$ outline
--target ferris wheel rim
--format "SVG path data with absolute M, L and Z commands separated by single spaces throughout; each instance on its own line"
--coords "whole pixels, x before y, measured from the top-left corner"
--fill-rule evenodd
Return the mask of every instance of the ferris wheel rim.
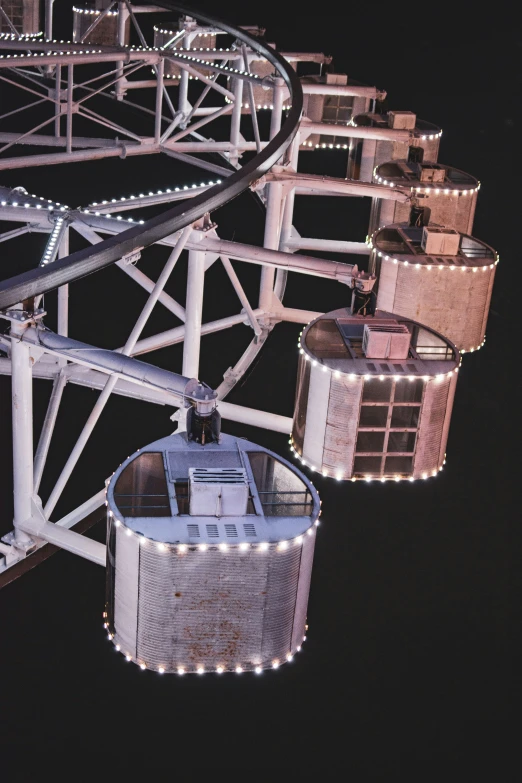
M 303 108 L 303 94 L 300 81 L 291 65 L 277 52 L 241 30 L 213 16 L 182 4 L 161 2 L 156 4 L 167 11 L 180 12 L 212 25 L 235 37 L 272 63 L 290 91 L 291 104 L 281 128 L 272 140 L 247 163 L 211 189 L 193 197 L 188 208 L 183 202 L 148 220 L 144 224 L 133 227 L 96 245 L 76 252 L 56 261 L 47 267 L 40 267 L 4 280 L 0 282 L 0 310 L 5 310 L 31 297 L 38 296 L 75 281 L 106 267 L 132 252 L 138 247 L 142 250 L 192 224 L 240 195 L 265 174 L 280 159 L 293 140 L 298 130 Z

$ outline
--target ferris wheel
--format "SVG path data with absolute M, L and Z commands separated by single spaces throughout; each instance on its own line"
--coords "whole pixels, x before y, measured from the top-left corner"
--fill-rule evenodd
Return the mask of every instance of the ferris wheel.
M 30 566 L 49 543 L 107 567 L 107 602 L 103 620 L 111 640 L 127 659 L 160 673 L 259 672 L 292 659 L 306 635 L 306 609 L 320 503 L 311 479 L 315 472 L 334 481 L 412 481 L 434 477 L 443 466 L 461 355 L 483 346 L 498 255 L 471 233 L 480 184 L 472 175 L 438 162 L 441 129 L 408 111 L 385 111 L 383 89 L 351 82 L 323 53 L 279 51 L 260 27 L 236 27 L 179 4 L 138 5 L 110 1 L 74 8 L 72 41 L 54 40 L 51 2 L 44 32 L 21 32 L 12 21 L 0 35 L 0 81 L 10 102 L 0 117 L 0 168 L 2 181 L 35 167 L 52 176 L 53 166 L 109 159 L 162 156 L 168 185 L 121 194 L 107 182 L 99 200 L 73 207 L 47 198 L 44 193 L 10 185 L 0 186 L 0 220 L 18 225 L 0 234 L 0 243 L 34 232 L 46 238 L 45 248 L 31 267 L 0 282 L 0 317 L 8 328 L 0 338 L 0 372 L 12 377 L 14 528 L 0 543 L 0 578 L 7 582 Z M 58 520 L 54 510 L 112 394 L 172 407 L 177 431 L 130 456 L 98 492 Z M 68 287 L 113 265 L 149 294 L 123 346 L 108 350 L 69 335 Z M 226 402 L 226 397 L 248 371 L 278 323 L 301 324 L 294 418 Z M 309 196 L 371 199 L 367 241 L 305 236 L 295 223 L 295 200 Z M 38 495 L 61 406 L 67 406 L 67 385 L 78 384 L 100 392 L 50 494 Z M 251 341 L 213 390 L 200 375 L 201 339 L 240 324 L 251 330 Z M 238 242 L 220 237 L 219 210 L 248 190 L 264 208 L 263 244 Z M 333 281 L 344 288 L 346 306 L 327 313 L 284 305 L 288 273 Z M 237 312 L 204 322 L 202 308 L 208 269 L 218 266 L 237 296 Z M 221 433 L 220 419 L 289 434 L 290 461 L 261 447 Z M 32 380 L 47 379 L 53 388 L 36 448 L 33 443 Z M 174 373 L 142 360 L 146 354 L 180 343 L 184 346 L 181 365 Z M 307 157 L 338 153 L 338 175 L 307 172 Z M 107 546 L 81 534 L 106 505 Z M 172 328 L 145 337 L 143 333 L 156 306 L 172 315 Z M 257 297 L 248 296 L 236 270 L 243 263 L 258 269 Z M 186 264 L 186 290 L 175 297 L 164 290 L 176 267 Z M 139 267 L 155 247 L 164 255 L 156 281 Z M 48 329 L 45 294 L 57 290 L 56 332 Z M 192 180 L 173 182 L 169 172 L 180 164 L 193 170 Z M 72 236 L 80 236 L 87 246 L 70 254 Z M 225 598 L 218 588 L 224 579 L 231 585 Z M 192 642 L 179 641 L 188 625 Z

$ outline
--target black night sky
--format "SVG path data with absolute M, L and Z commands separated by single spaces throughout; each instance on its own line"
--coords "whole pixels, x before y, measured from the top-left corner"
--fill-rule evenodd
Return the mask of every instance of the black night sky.
M 477 354 L 465 356 L 459 377 L 444 472 L 427 482 L 335 484 L 313 476 L 323 502 L 308 612 L 309 638 L 294 663 L 260 676 L 161 677 L 126 663 L 107 640 L 102 625 L 104 570 L 62 551 L 0 591 L 0 778 L 41 781 L 70 761 L 68 780 L 83 779 L 86 759 L 99 779 L 118 779 L 131 770 L 153 780 L 183 774 L 183 780 L 219 772 L 273 779 L 280 768 L 293 781 L 312 771 L 331 781 L 351 772 L 356 780 L 382 780 L 414 768 L 416 781 L 443 772 L 445 780 L 520 779 L 519 722 L 520 707 L 522 531 L 515 496 L 519 422 L 517 284 L 518 193 L 515 139 L 520 131 L 520 64 L 522 37 L 495 3 L 482 16 L 476 7 L 434 3 L 404 4 L 363 3 L 317 5 L 199 0 L 199 7 L 237 24 L 260 24 L 282 51 L 322 51 L 333 55 L 336 70 L 388 91 L 388 109 L 411 110 L 444 128 L 439 159 L 481 179 L 474 233 L 501 253 L 484 347 Z M 172 161 L 151 157 L 2 172 L 0 182 L 72 205 L 211 178 Z M 56 512 L 59 516 L 96 492 L 121 461 L 141 446 L 171 432 L 170 410 L 118 397 L 111 400 Z M 146 296 L 117 269 L 107 269 L 71 287 L 71 337 L 110 348 L 122 345 Z M 245 383 L 233 391 L 230 401 L 291 415 L 295 385 L 297 325 L 278 325 Z M 310 198 L 296 209 L 295 224 L 310 236 L 364 240 L 369 212 L 369 200 Z M 42 492 L 49 493 L 97 395 L 90 389 L 67 387 Z M 255 244 L 262 241 L 262 213 L 247 193 L 215 215 L 222 237 Z M 250 341 L 243 326 L 204 339 L 201 377 L 212 386 Z M 10 380 L 0 376 L 2 464 L 0 475 L 1 533 L 12 528 Z M 285 304 L 316 310 L 330 310 L 347 304 L 344 287 L 310 278 L 290 280 Z M 44 239 L 36 234 L 23 242 L 1 244 L 2 278 L 36 265 Z M 206 290 L 204 321 L 238 311 L 231 287 L 218 273 Z M 287 437 L 226 423 L 223 430 L 246 436 L 289 457 Z M 344 177 L 345 152 L 312 152 L 307 167 Z M 35 432 L 39 433 L 51 388 L 41 380 L 34 386 Z M 165 368 L 180 369 L 180 346 L 150 356 Z M 61 38 L 70 30 L 70 2 L 55 0 Z M 157 308 L 146 335 L 175 325 L 167 310 Z M 166 289 L 178 296 L 185 272 L 180 267 Z M 248 292 L 254 297 L 255 275 L 237 265 Z M 147 269 L 155 277 L 164 254 L 152 252 Z M 103 522 L 89 533 L 103 541 Z M 46 304 L 54 310 L 54 293 Z

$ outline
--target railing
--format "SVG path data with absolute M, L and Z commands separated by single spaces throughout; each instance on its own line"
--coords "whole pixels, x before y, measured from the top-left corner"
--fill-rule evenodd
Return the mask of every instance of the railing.
M 169 516 L 172 514 L 168 495 L 163 493 L 155 494 L 130 494 L 124 493 L 118 494 L 114 493 L 114 499 L 118 508 L 125 517 L 142 517 Z M 164 502 L 157 503 L 153 502 L 143 502 L 143 499 L 160 499 Z M 120 498 L 130 499 L 126 502 L 120 503 Z
M 303 491 L 258 491 L 262 508 L 265 516 L 310 516 L 313 509 L 313 502 L 311 494 L 308 489 Z

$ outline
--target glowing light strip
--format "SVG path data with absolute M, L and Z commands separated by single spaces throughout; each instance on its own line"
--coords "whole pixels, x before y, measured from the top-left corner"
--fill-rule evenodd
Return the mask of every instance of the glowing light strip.
M 174 31 L 173 30 L 161 29 L 155 25 L 153 27 L 153 31 L 158 33 L 172 36 L 177 35 L 181 32 L 180 30 Z M 205 32 L 197 32 L 196 28 L 196 35 L 203 37 L 216 37 L 217 33 L 215 32 L 209 33 Z M 224 51 L 221 49 L 218 51 Z M 227 49 L 225 51 L 231 51 Z
M 462 272 L 471 272 L 476 273 L 480 268 L 484 272 L 489 269 L 493 269 L 499 262 L 499 254 L 495 253 L 496 259 L 494 263 L 482 265 L 480 267 L 474 266 L 473 267 L 465 265 L 460 266 L 455 264 L 451 265 L 431 263 L 427 264 L 404 260 L 377 250 L 373 242 L 374 238 L 381 228 L 379 228 L 367 242 L 368 247 L 375 251 L 376 255 L 386 261 L 390 261 L 396 264 L 401 264 L 404 266 L 410 266 L 417 269 L 424 269 L 428 271 L 435 269 L 439 271 L 444 270 L 454 271 L 459 270 Z
M 9 207 L 20 207 L 41 209 L 43 205 L 37 204 L 31 204 L 26 202 L 22 203 L 11 200 L 4 200 L 0 202 L 0 207 L 8 208 Z M 56 209 L 61 212 L 66 212 L 70 208 L 59 203 L 61 202 L 52 202 L 52 200 L 47 200 L 42 197 L 32 195 L 31 197 L 47 203 L 47 209 L 51 211 Z M 81 213 L 88 214 L 92 214 L 98 217 L 102 217 L 106 219 L 112 219 L 112 213 L 103 214 L 101 212 L 86 208 L 78 210 Z M 137 220 L 133 218 L 123 218 L 119 215 L 114 218 L 118 221 L 123 221 L 134 224 L 143 225 L 145 220 Z
M 250 672 L 258 675 L 270 669 L 277 670 L 282 664 L 292 662 L 294 656 L 302 650 L 302 644 L 307 640 L 308 624 L 304 627 L 306 632 L 302 639 L 301 644 L 296 646 L 294 650 L 290 649 L 286 654 L 282 660 L 278 658 L 272 660 L 269 666 L 262 667 L 259 663 L 261 656 L 257 657 L 258 662 L 254 661 L 254 669 L 246 669 L 239 664 L 230 668 L 222 664 L 207 670 L 202 662 L 194 669 L 181 665 L 177 665 L 175 673 L 181 676 L 191 673 L 201 675 L 214 673 L 219 675 L 229 673 L 241 674 L 245 672 Z M 122 649 L 120 643 L 115 643 L 115 650 L 123 655 L 127 662 L 132 662 L 138 665 L 142 671 L 146 670 L 155 671 L 160 674 L 165 674 L 167 666 L 159 666 L 156 668 L 148 667 L 142 659 L 132 657 L 132 655 Z M 103 628 L 108 631 L 107 635 L 108 640 L 111 641 L 115 638 L 108 630 L 107 613 L 103 611 Z
M 411 192 L 421 193 L 423 192 L 428 195 L 452 195 L 456 196 L 463 195 L 472 195 L 480 189 L 481 183 L 479 182 L 476 188 L 461 189 L 442 187 L 434 187 L 428 186 L 420 187 L 410 187 Z M 375 167 L 373 172 L 375 181 L 385 186 L 392 187 L 398 186 L 401 187 L 407 187 L 407 180 L 403 185 L 402 181 L 398 183 L 386 179 L 376 174 L 378 167 Z
M 224 542 L 217 544 L 172 544 L 154 541 L 140 533 L 135 532 L 125 525 L 124 521 L 116 517 L 110 509 L 108 513 L 109 518 L 114 518 L 115 528 L 124 527 L 126 536 L 138 538 L 140 545 L 154 547 L 161 552 L 175 553 L 182 555 L 192 552 L 221 551 L 219 552 L 256 551 L 262 552 L 273 551 L 282 552 L 288 550 L 290 546 L 302 545 L 304 538 L 304 533 L 294 538 L 271 543 L 266 542 L 256 543 L 243 542 L 236 544 Z M 315 527 L 319 526 L 319 520 L 315 520 L 313 524 L 304 532 L 308 535 L 312 535 Z
M 444 378 L 448 378 L 454 373 L 458 373 L 459 367 L 455 367 L 445 373 L 408 375 L 386 374 L 373 374 L 358 372 L 352 372 L 348 373 L 336 369 L 334 370 L 312 358 L 303 346 L 302 339 L 303 330 L 300 334 L 300 338 L 297 344 L 300 354 L 304 356 L 305 360 L 311 362 L 312 368 L 320 365 L 323 372 L 332 374 L 336 379 L 341 377 L 353 381 L 362 379 L 366 381 L 377 380 L 383 381 L 389 377 L 396 381 L 407 380 L 412 382 L 418 379 L 422 379 L 426 382 L 434 380 L 441 382 Z M 460 359 L 459 366 L 463 360 Z
M 0 33 L 0 40 L 32 40 L 43 36 L 43 32 L 29 33 L 26 34 L 22 33 L 18 33 L 18 34 L 3 32 L 5 33 Z
M 354 476 L 337 471 L 333 471 L 331 474 L 325 469 L 318 468 L 313 465 L 309 465 L 295 446 L 292 433 L 291 432 L 288 442 L 290 445 L 290 450 L 295 458 L 299 460 L 303 466 L 314 472 L 321 473 L 322 477 L 334 479 L 338 481 L 345 480 L 349 480 L 353 482 L 365 480 L 368 484 L 370 481 L 377 480 L 383 483 L 390 481 L 407 481 L 412 482 L 417 479 L 412 476 L 404 476 L 397 474 L 393 476 L 380 476 L 375 474 L 362 476 Z M 439 472 L 441 472 L 446 462 L 446 456 L 445 454 L 443 462 L 438 468 L 430 473 L 424 472 L 420 478 L 425 480 L 431 477 L 436 477 Z
M 37 53 L 28 53 L 8 55 L 0 55 L 0 59 L 34 58 L 41 58 L 50 57 L 58 55 L 82 55 L 102 53 L 102 50 L 90 49 L 85 50 L 63 51 L 52 51 Z
M 104 200 L 100 202 L 93 202 L 88 206 L 93 207 L 98 207 L 112 204 L 116 205 L 120 203 L 124 203 L 138 199 L 142 199 L 152 197 L 158 195 L 164 195 L 181 192 L 189 191 L 193 189 L 204 188 L 208 188 L 222 183 L 222 179 L 214 181 L 210 181 L 207 183 L 193 184 L 190 186 L 185 185 L 180 187 L 168 188 L 164 190 L 150 191 L 147 193 L 141 193 L 138 195 L 132 195 L 118 199 Z M 88 209 L 84 209 L 83 212 L 91 212 L 92 210 Z M 101 213 L 94 213 L 98 215 Z
M 411 129 L 415 138 L 419 138 L 424 141 L 429 140 L 433 140 L 440 139 L 442 135 L 442 128 L 438 133 L 432 134 L 425 134 L 421 135 L 421 131 L 420 131 L 415 128 Z M 355 127 L 359 127 L 363 128 L 372 126 L 359 125 L 353 121 L 353 119 L 348 122 L 348 125 Z M 403 130 L 409 130 L 408 128 Z M 393 128 L 388 128 L 391 130 Z
M 99 16 L 103 11 L 92 9 L 84 9 L 77 7 L 73 6 L 73 12 L 79 14 L 91 16 Z M 104 15 L 109 16 L 118 16 L 118 11 L 109 11 Z

